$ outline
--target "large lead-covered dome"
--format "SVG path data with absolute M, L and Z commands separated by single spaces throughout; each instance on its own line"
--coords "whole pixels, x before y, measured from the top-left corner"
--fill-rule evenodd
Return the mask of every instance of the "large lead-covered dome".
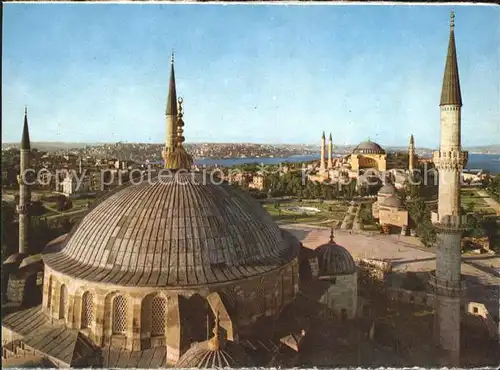
M 385 152 L 380 145 L 374 142 L 370 141 L 364 141 L 366 142 L 361 142 L 353 151 L 354 154 L 385 154 Z
M 54 270 L 86 280 L 129 286 L 184 286 L 223 282 L 252 276 L 277 268 L 296 256 L 298 245 L 285 236 L 260 204 L 248 194 L 225 183 L 218 185 L 212 183 L 209 176 L 198 172 L 180 173 L 136 185 L 129 185 L 110 195 L 91 210 L 71 232 L 60 250 L 48 252 L 44 256 L 45 263 Z

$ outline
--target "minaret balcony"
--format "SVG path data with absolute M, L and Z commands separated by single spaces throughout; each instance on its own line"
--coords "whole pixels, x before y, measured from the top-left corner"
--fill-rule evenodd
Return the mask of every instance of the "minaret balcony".
M 467 165 L 468 159 L 468 151 L 462 151 L 452 150 L 450 151 L 434 151 L 432 159 L 434 163 L 438 169 L 446 169 L 461 170 Z
M 436 276 L 436 270 L 429 271 L 429 278 L 428 282 L 433 289 L 436 294 L 441 295 L 453 297 L 459 297 L 465 293 L 467 288 L 465 275 L 460 274 L 460 280 L 456 282 L 453 282 L 445 279 L 441 279 Z
M 440 217 L 437 212 L 431 212 L 431 221 L 438 230 L 436 231 L 445 233 L 447 232 L 452 233 L 461 232 L 465 229 L 465 225 L 467 224 L 467 215 L 447 215 Z
M 17 213 L 19 214 L 23 214 L 27 213 L 28 208 L 27 205 L 21 204 L 20 204 L 16 206 Z

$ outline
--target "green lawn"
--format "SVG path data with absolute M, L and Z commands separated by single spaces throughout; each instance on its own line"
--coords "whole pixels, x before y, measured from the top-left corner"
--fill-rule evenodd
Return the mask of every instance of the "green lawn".
M 263 204 L 264 209 L 265 208 L 275 221 L 279 221 L 287 223 L 321 224 L 326 226 L 331 223 L 343 220 L 348 207 L 345 203 L 340 202 L 329 202 L 328 204 L 324 203 L 302 201 L 304 202 L 288 202 L 281 204 L 277 209 L 274 204 L 270 203 Z M 318 213 L 308 215 L 288 210 L 289 207 L 315 207 L 322 211 Z
M 461 204 L 467 211 L 472 203 L 473 207 L 473 212 L 478 212 L 482 211 L 488 214 L 496 214 L 494 209 L 488 206 L 484 199 L 477 193 L 475 189 L 461 189 Z

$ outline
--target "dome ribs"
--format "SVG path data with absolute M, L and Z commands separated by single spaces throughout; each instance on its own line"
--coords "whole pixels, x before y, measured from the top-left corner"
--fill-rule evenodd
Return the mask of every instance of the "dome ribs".
M 122 261 L 122 270 L 128 271 L 126 273 L 121 275 L 119 282 L 129 283 L 130 279 L 134 276 L 140 263 L 138 254 L 143 247 L 144 239 L 142 233 L 138 240 L 137 239 L 140 230 L 143 230 L 145 217 L 150 209 L 151 200 L 154 199 L 154 185 L 150 187 L 143 184 L 133 186 L 136 188 L 132 190 L 135 194 L 140 188 L 145 190 L 140 197 L 136 195 L 134 202 L 134 207 L 130 208 L 130 212 L 124 224 L 124 228 L 123 241 L 118 252 L 123 256 Z M 152 196 L 147 195 L 152 194 Z
M 158 257 L 156 253 L 156 249 L 158 228 L 159 221 L 158 220 L 158 215 L 160 211 L 160 205 L 163 199 L 166 195 L 166 192 L 162 188 L 164 184 L 157 182 L 153 187 L 157 189 L 152 199 L 157 199 L 153 203 L 150 216 L 148 219 L 146 232 L 147 238 L 147 250 L 146 250 L 143 274 L 138 283 L 139 286 L 147 286 L 153 272 L 155 263 L 155 259 L 161 258 L 161 249 Z
M 164 251 L 163 248 L 161 236 L 162 232 L 161 228 L 163 217 L 164 204 L 166 201 L 168 195 L 168 191 L 162 191 L 157 203 L 156 208 L 153 227 L 153 241 L 154 245 L 152 267 L 147 281 L 145 285 L 150 286 L 155 286 L 158 284 L 160 269 Z M 159 182 L 158 186 L 168 186 Z
M 49 266 L 56 270 L 82 279 L 126 286 L 151 287 L 165 287 L 196 286 L 242 279 L 276 269 L 297 255 L 296 245 L 288 240 L 259 203 L 246 193 L 227 184 L 215 185 L 201 173 L 177 173 L 178 178 L 171 177 L 159 182 L 156 178 L 152 184 L 147 182 L 123 188 L 105 199 L 87 214 L 61 251 L 49 253 L 44 258 Z
M 162 231 L 160 240 L 162 253 L 161 258 L 161 262 L 159 276 L 157 284 L 159 286 L 166 286 L 168 282 L 170 267 L 170 258 L 171 242 L 167 236 L 171 235 L 171 231 L 173 227 L 173 221 L 172 217 L 174 204 L 173 203 L 175 198 L 171 195 L 174 191 L 172 184 L 168 183 L 165 183 L 166 188 L 164 192 L 166 197 L 163 204 L 162 213 L 162 220 L 164 220 L 164 227 Z M 162 181 L 166 181 L 163 178 Z

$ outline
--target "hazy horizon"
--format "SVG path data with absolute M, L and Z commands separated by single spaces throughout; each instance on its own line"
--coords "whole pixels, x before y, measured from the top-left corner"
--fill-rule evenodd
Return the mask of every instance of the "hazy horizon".
M 456 15 L 456 41 L 463 101 L 462 118 L 462 144 L 467 147 L 499 144 L 500 128 L 500 8 L 491 6 L 337 5 L 292 6 L 243 4 L 65 4 L 5 3 L 3 11 L 3 94 L 2 141 L 14 144 L 21 138 L 24 104 L 28 105 L 31 138 L 33 142 L 114 143 L 118 142 L 161 143 L 165 136 L 164 110 L 168 88 L 171 48 L 175 49 L 177 93 L 184 98 L 186 143 L 320 144 L 321 131 L 332 132 L 335 145 L 355 145 L 369 138 L 383 146 L 407 146 L 410 134 L 414 135 L 417 147 L 437 149 L 439 137 L 439 100 L 449 35 L 449 13 L 454 8 Z

